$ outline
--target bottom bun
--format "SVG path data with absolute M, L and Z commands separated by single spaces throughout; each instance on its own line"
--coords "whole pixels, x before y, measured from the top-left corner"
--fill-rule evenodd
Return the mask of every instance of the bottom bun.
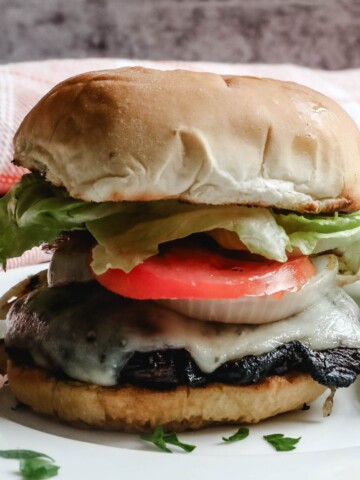
M 56 417 L 72 424 L 99 429 L 113 429 L 131 432 L 144 432 L 153 430 L 156 425 L 162 425 L 165 430 L 179 431 L 202 428 L 210 425 L 248 423 L 255 423 L 272 416 L 302 407 L 304 403 L 310 403 L 322 394 L 326 388 L 316 382 L 308 374 L 291 373 L 280 376 L 272 376 L 255 385 L 245 386 L 226 385 L 218 383 L 196 388 L 182 386 L 166 391 L 159 391 L 133 386 L 103 387 L 72 381 L 60 380 L 37 368 L 21 366 L 8 361 L 8 376 L 10 387 L 15 397 L 21 402 L 31 407 L 35 412 Z

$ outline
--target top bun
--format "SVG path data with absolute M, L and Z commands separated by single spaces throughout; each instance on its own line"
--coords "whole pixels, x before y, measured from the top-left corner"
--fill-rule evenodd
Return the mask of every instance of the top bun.
M 26 116 L 15 136 L 15 163 L 40 172 L 53 184 L 64 186 L 72 197 L 90 201 L 152 200 L 174 198 L 193 203 L 259 205 L 306 212 L 354 211 L 360 209 L 360 136 L 356 125 L 342 108 L 324 95 L 298 84 L 274 80 L 181 71 L 163 71 L 140 68 L 122 68 L 83 74 L 64 81 L 52 89 Z

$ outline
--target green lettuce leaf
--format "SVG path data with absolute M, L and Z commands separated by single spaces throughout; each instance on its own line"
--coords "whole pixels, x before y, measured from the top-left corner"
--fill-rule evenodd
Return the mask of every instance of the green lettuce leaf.
M 235 232 L 250 251 L 278 261 L 286 261 L 286 254 L 287 236 L 282 228 L 278 226 L 270 210 L 263 208 L 250 208 L 238 206 L 223 206 L 193 205 L 181 203 L 174 201 L 161 201 L 132 205 L 128 212 L 124 212 L 87 223 L 88 228 L 99 244 L 94 248 L 92 268 L 97 273 L 102 273 L 109 268 L 120 268 L 127 272 L 147 258 L 157 253 L 159 244 L 188 236 L 193 233 L 204 232 L 217 228 L 222 228 Z
M 92 267 L 96 273 L 101 273 L 110 268 L 120 268 L 125 271 L 129 271 L 147 258 L 157 253 L 160 244 L 196 233 L 222 229 L 235 233 L 251 252 L 282 262 L 287 260 L 287 252 L 296 248 L 306 255 L 340 248 L 344 261 L 353 267 L 360 264 L 360 212 L 344 215 L 323 216 L 273 213 L 271 209 L 258 207 L 193 205 L 170 200 L 147 202 L 86 202 L 69 197 L 65 189 L 53 186 L 37 175 L 28 173 L 0 201 L 0 261 L 4 266 L 8 258 L 14 257 L 35 246 L 54 241 L 62 231 L 89 230 L 98 243 L 93 252 Z M 351 251 L 351 255 L 345 255 L 345 251 Z
M 207 231 L 217 228 L 223 228 L 235 232 L 250 251 L 278 261 L 286 261 L 285 249 L 288 239 L 282 227 L 278 226 L 270 210 L 263 208 L 251 208 L 235 206 L 212 206 L 184 204 L 173 200 L 148 202 L 106 202 L 102 203 L 86 202 L 70 198 L 64 189 L 50 185 L 37 175 L 29 174 L 23 177 L 0 202 L 0 260 L 4 265 L 7 259 L 21 254 L 26 250 L 46 242 L 52 242 L 62 231 L 81 230 L 88 229 L 95 238 L 98 243 L 93 252 L 93 268 L 96 273 L 101 273 L 112 267 L 128 271 L 147 258 L 157 253 L 159 244 L 187 236 L 193 233 Z
M 278 224 L 284 228 L 289 238 L 289 244 L 292 248 L 296 248 L 306 255 L 315 254 L 326 251 L 332 250 L 336 250 L 341 257 L 342 261 L 342 270 L 349 270 L 355 273 L 359 270 L 360 264 L 360 211 L 348 214 L 339 214 L 337 213 L 332 216 L 314 215 L 298 215 L 294 213 L 286 214 L 274 214 L 275 218 Z
M 85 230 L 87 222 L 119 210 L 114 203 L 103 204 L 89 203 L 70 198 L 65 190 L 51 185 L 35 174 L 26 174 L 22 178 L 0 201 L 0 262 L 5 268 L 7 259 L 19 256 L 25 251 L 44 243 L 54 241 L 62 231 Z

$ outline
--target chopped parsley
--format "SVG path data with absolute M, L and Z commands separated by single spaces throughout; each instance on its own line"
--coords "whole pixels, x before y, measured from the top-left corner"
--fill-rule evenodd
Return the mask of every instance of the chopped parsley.
M 60 467 L 50 460 L 46 458 L 40 457 L 34 457 L 36 458 L 20 459 L 20 472 L 24 479 L 35 480 L 39 480 L 48 478 L 53 477 L 57 475 Z
M 244 427 L 240 427 L 236 433 L 229 437 L 222 437 L 222 440 L 225 442 L 234 442 L 242 440 L 248 437 L 249 433 L 249 429 Z
M 141 435 L 141 438 L 146 441 L 151 442 L 161 450 L 168 453 L 174 453 L 167 447 L 167 443 L 168 444 L 174 445 L 182 449 L 187 452 L 192 452 L 197 446 L 187 444 L 180 442 L 177 437 L 176 433 L 164 433 L 163 427 L 160 425 L 158 425 L 151 434 L 147 434 Z
M 0 458 L 18 460 L 20 461 L 19 471 L 24 480 L 40 480 L 49 478 L 57 475 L 60 467 L 54 463 L 54 460 L 46 454 L 30 450 L 25 450 L 18 449 L 14 450 L 0 450 Z
M 274 447 L 276 451 L 290 451 L 295 449 L 296 447 L 295 445 L 300 441 L 301 437 L 297 438 L 285 437 L 284 434 L 276 433 L 277 434 L 272 434 L 264 436 L 263 438 Z

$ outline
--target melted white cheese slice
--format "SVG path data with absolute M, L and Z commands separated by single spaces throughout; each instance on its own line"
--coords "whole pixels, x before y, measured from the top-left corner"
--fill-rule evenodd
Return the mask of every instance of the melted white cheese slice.
M 190 353 L 201 370 L 206 373 L 212 372 L 221 365 L 226 362 L 240 359 L 248 355 L 258 355 L 269 352 L 286 343 L 297 340 L 302 342 L 314 350 L 321 350 L 340 347 L 347 347 L 360 348 L 360 334 L 359 309 L 355 302 L 340 288 L 334 288 L 317 303 L 305 310 L 285 320 L 262 325 L 226 325 L 197 321 L 171 313 L 171 318 L 167 318 L 166 323 L 161 320 L 163 330 L 161 335 L 143 338 L 138 336 L 130 337 L 127 347 L 139 351 L 148 351 L 167 348 L 184 348 Z
M 119 297 L 113 297 L 113 302 L 108 302 L 110 293 L 101 290 L 99 297 L 90 294 L 87 303 L 80 302 L 52 311 L 47 320 L 44 312 L 49 312 L 47 305 L 39 314 L 38 323 L 31 315 L 26 332 L 20 328 L 22 321 L 16 314 L 8 316 L 7 342 L 9 347 L 26 349 L 38 366 L 51 369 L 55 366 L 72 378 L 100 385 L 109 386 L 117 384 L 119 373 L 135 350 L 142 352 L 172 348 L 185 348 L 203 372 L 210 373 L 226 362 L 240 359 L 248 355 L 259 355 L 270 351 L 286 343 L 297 340 L 302 342 L 314 350 L 321 350 L 342 347 L 360 348 L 359 306 L 340 288 L 334 287 L 314 305 L 288 319 L 263 325 L 236 325 L 194 320 L 151 302 L 125 301 Z M 47 289 L 45 295 L 52 295 L 59 303 L 57 289 Z

